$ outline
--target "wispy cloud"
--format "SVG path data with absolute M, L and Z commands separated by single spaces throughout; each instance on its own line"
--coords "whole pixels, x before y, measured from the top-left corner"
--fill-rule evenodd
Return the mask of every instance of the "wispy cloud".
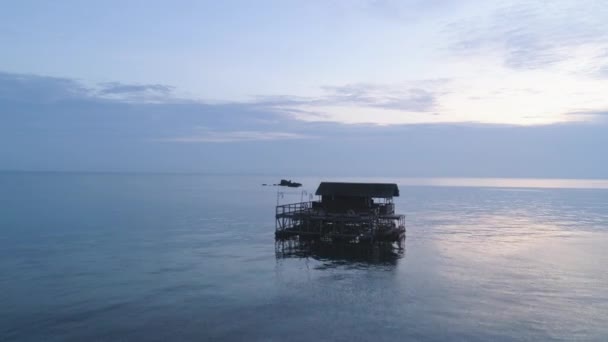
M 590 73 L 596 77 L 602 79 L 608 79 L 608 45 L 603 51 L 594 58 Z
M 601 110 L 597 110 L 577 111 L 569 113 L 568 114 L 568 115 L 579 116 L 598 119 L 605 119 L 604 117 L 608 116 L 608 107 L 607 109 Z
M 333 86 L 325 86 L 321 87 L 323 94 L 316 97 L 286 96 L 258 97 L 257 102 L 263 105 L 278 107 L 294 107 L 305 106 L 310 107 L 333 106 L 353 106 L 390 109 L 408 111 L 423 112 L 432 111 L 436 103 L 437 97 L 440 93 L 432 87 L 422 88 L 419 86 L 428 85 L 431 83 L 440 84 L 446 80 L 428 81 L 421 80 L 417 82 L 418 87 L 413 84 L 392 85 L 380 84 L 352 84 Z
M 255 102 L 256 105 L 306 121 L 330 121 L 348 123 L 404 123 L 414 115 L 425 116 L 436 115 L 438 100 L 441 96 L 447 94 L 444 85 L 450 81 L 446 79 L 422 80 L 415 82 L 404 82 L 400 84 L 378 84 L 364 83 L 324 86 L 320 88 L 321 94 L 314 97 L 290 96 L 262 96 L 257 98 Z M 346 114 L 348 119 L 343 120 Z
M 174 87 L 161 84 L 127 84 L 115 82 L 111 82 L 109 83 L 102 83 L 98 85 L 97 95 L 103 97 L 111 98 L 119 100 L 134 101 L 134 100 L 141 101 L 165 101 L 173 98 L 173 93 Z
M 126 84 L 113 82 L 111 83 L 101 83 L 102 89 L 98 92 L 101 94 L 122 94 L 145 93 L 150 92 L 154 93 L 169 94 L 173 89 L 173 87 L 165 85 L 158 84 L 146 85 L 142 85 Z
M 364 84 L 352 84 L 354 85 L 336 86 L 327 86 L 323 88 L 329 93 L 321 102 L 321 104 L 331 105 L 342 104 L 355 105 L 367 107 L 373 107 L 408 111 L 425 112 L 433 109 L 436 103 L 437 94 L 426 89 L 410 87 L 397 87 L 384 85 Z
M 160 84 L 127 84 L 115 82 L 86 85 L 75 79 L 24 74 L 0 72 L 0 97 L 7 100 L 34 101 L 43 101 L 47 102 L 73 100 L 92 99 L 102 100 L 148 102 L 164 102 L 178 100 L 173 95 L 174 87 Z
M 264 141 L 289 140 L 298 139 L 309 139 L 314 138 L 311 136 L 297 133 L 269 131 L 223 131 L 203 130 L 198 134 L 189 136 L 161 139 L 157 141 L 183 143 L 228 143 L 241 142 Z
M 568 1 L 535 2 L 523 1 L 512 2 L 497 8 L 488 16 L 471 17 L 448 24 L 445 30 L 451 37 L 454 42 L 451 47 L 452 52 L 466 54 L 471 53 L 502 52 L 505 66 L 515 69 L 534 69 L 546 67 L 570 58 L 577 48 L 589 45 L 606 46 L 608 37 L 608 23 L 605 19 L 608 14 L 607 6 L 596 1 L 581 0 L 576 2 Z

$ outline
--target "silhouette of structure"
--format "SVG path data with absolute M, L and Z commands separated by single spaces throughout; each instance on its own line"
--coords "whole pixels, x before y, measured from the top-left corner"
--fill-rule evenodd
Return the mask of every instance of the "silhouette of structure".
M 280 183 L 276 185 L 280 186 L 293 187 L 295 188 L 303 186 L 302 185 L 301 183 L 295 182 L 294 182 L 290 180 L 281 179 Z
M 375 183 L 350 183 L 322 182 L 315 193 L 321 200 L 280 205 L 276 206 L 276 227 L 275 236 L 277 240 L 287 239 L 312 240 L 320 240 L 326 242 L 372 243 L 379 242 L 398 242 L 405 238 L 405 221 L 403 215 L 395 214 L 394 209 L 393 197 L 399 196 L 399 190 L 397 184 Z

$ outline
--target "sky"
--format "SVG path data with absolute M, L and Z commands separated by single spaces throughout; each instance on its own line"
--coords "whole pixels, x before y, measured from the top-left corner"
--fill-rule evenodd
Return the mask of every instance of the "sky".
M 0 18 L 0 169 L 40 171 L 193 172 L 352 176 L 608 178 L 608 55 L 608 5 L 602 1 L 339 0 L 329 1 L 32 1 L 4 3 Z

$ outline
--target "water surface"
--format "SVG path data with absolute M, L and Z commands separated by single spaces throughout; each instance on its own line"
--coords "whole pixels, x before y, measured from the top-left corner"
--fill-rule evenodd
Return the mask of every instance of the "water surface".
M 287 249 L 274 243 L 274 206 L 277 200 L 277 188 L 259 185 L 278 180 L 261 177 L 179 175 L 0 173 L 0 341 L 147 340 L 273 341 L 352 340 L 579 340 L 608 341 L 608 191 L 603 189 L 521 186 L 422 186 L 401 180 L 401 195 L 396 202 L 397 210 L 407 215 L 407 237 L 404 250 Z M 278 194 L 281 202 L 299 201 L 313 193 L 319 179 L 306 178 L 303 189 L 287 189 Z

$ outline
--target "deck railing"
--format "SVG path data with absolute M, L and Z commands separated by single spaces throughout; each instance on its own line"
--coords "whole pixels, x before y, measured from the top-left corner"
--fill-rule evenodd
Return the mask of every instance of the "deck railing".
M 294 203 L 276 206 L 276 216 L 278 216 L 286 214 L 290 214 L 303 213 L 309 211 L 312 206 L 312 202 L 300 202 L 298 203 Z
M 320 204 L 319 202 L 307 201 L 309 202 L 303 202 L 293 203 L 281 205 L 276 206 L 276 216 L 299 214 L 308 213 L 314 208 L 313 203 Z M 358 215 L 371 216 L 386 215 L 390 215 L 394 214 L 394 204 L 389 203 L 387 204 L 377 204 L 372 207 L 364 211 L 356 212 L 352 213 Z M 330 212 L 326 214 L 333 215 L 345 215 Z M 324 212 L 322 208 L 320 212 Z

